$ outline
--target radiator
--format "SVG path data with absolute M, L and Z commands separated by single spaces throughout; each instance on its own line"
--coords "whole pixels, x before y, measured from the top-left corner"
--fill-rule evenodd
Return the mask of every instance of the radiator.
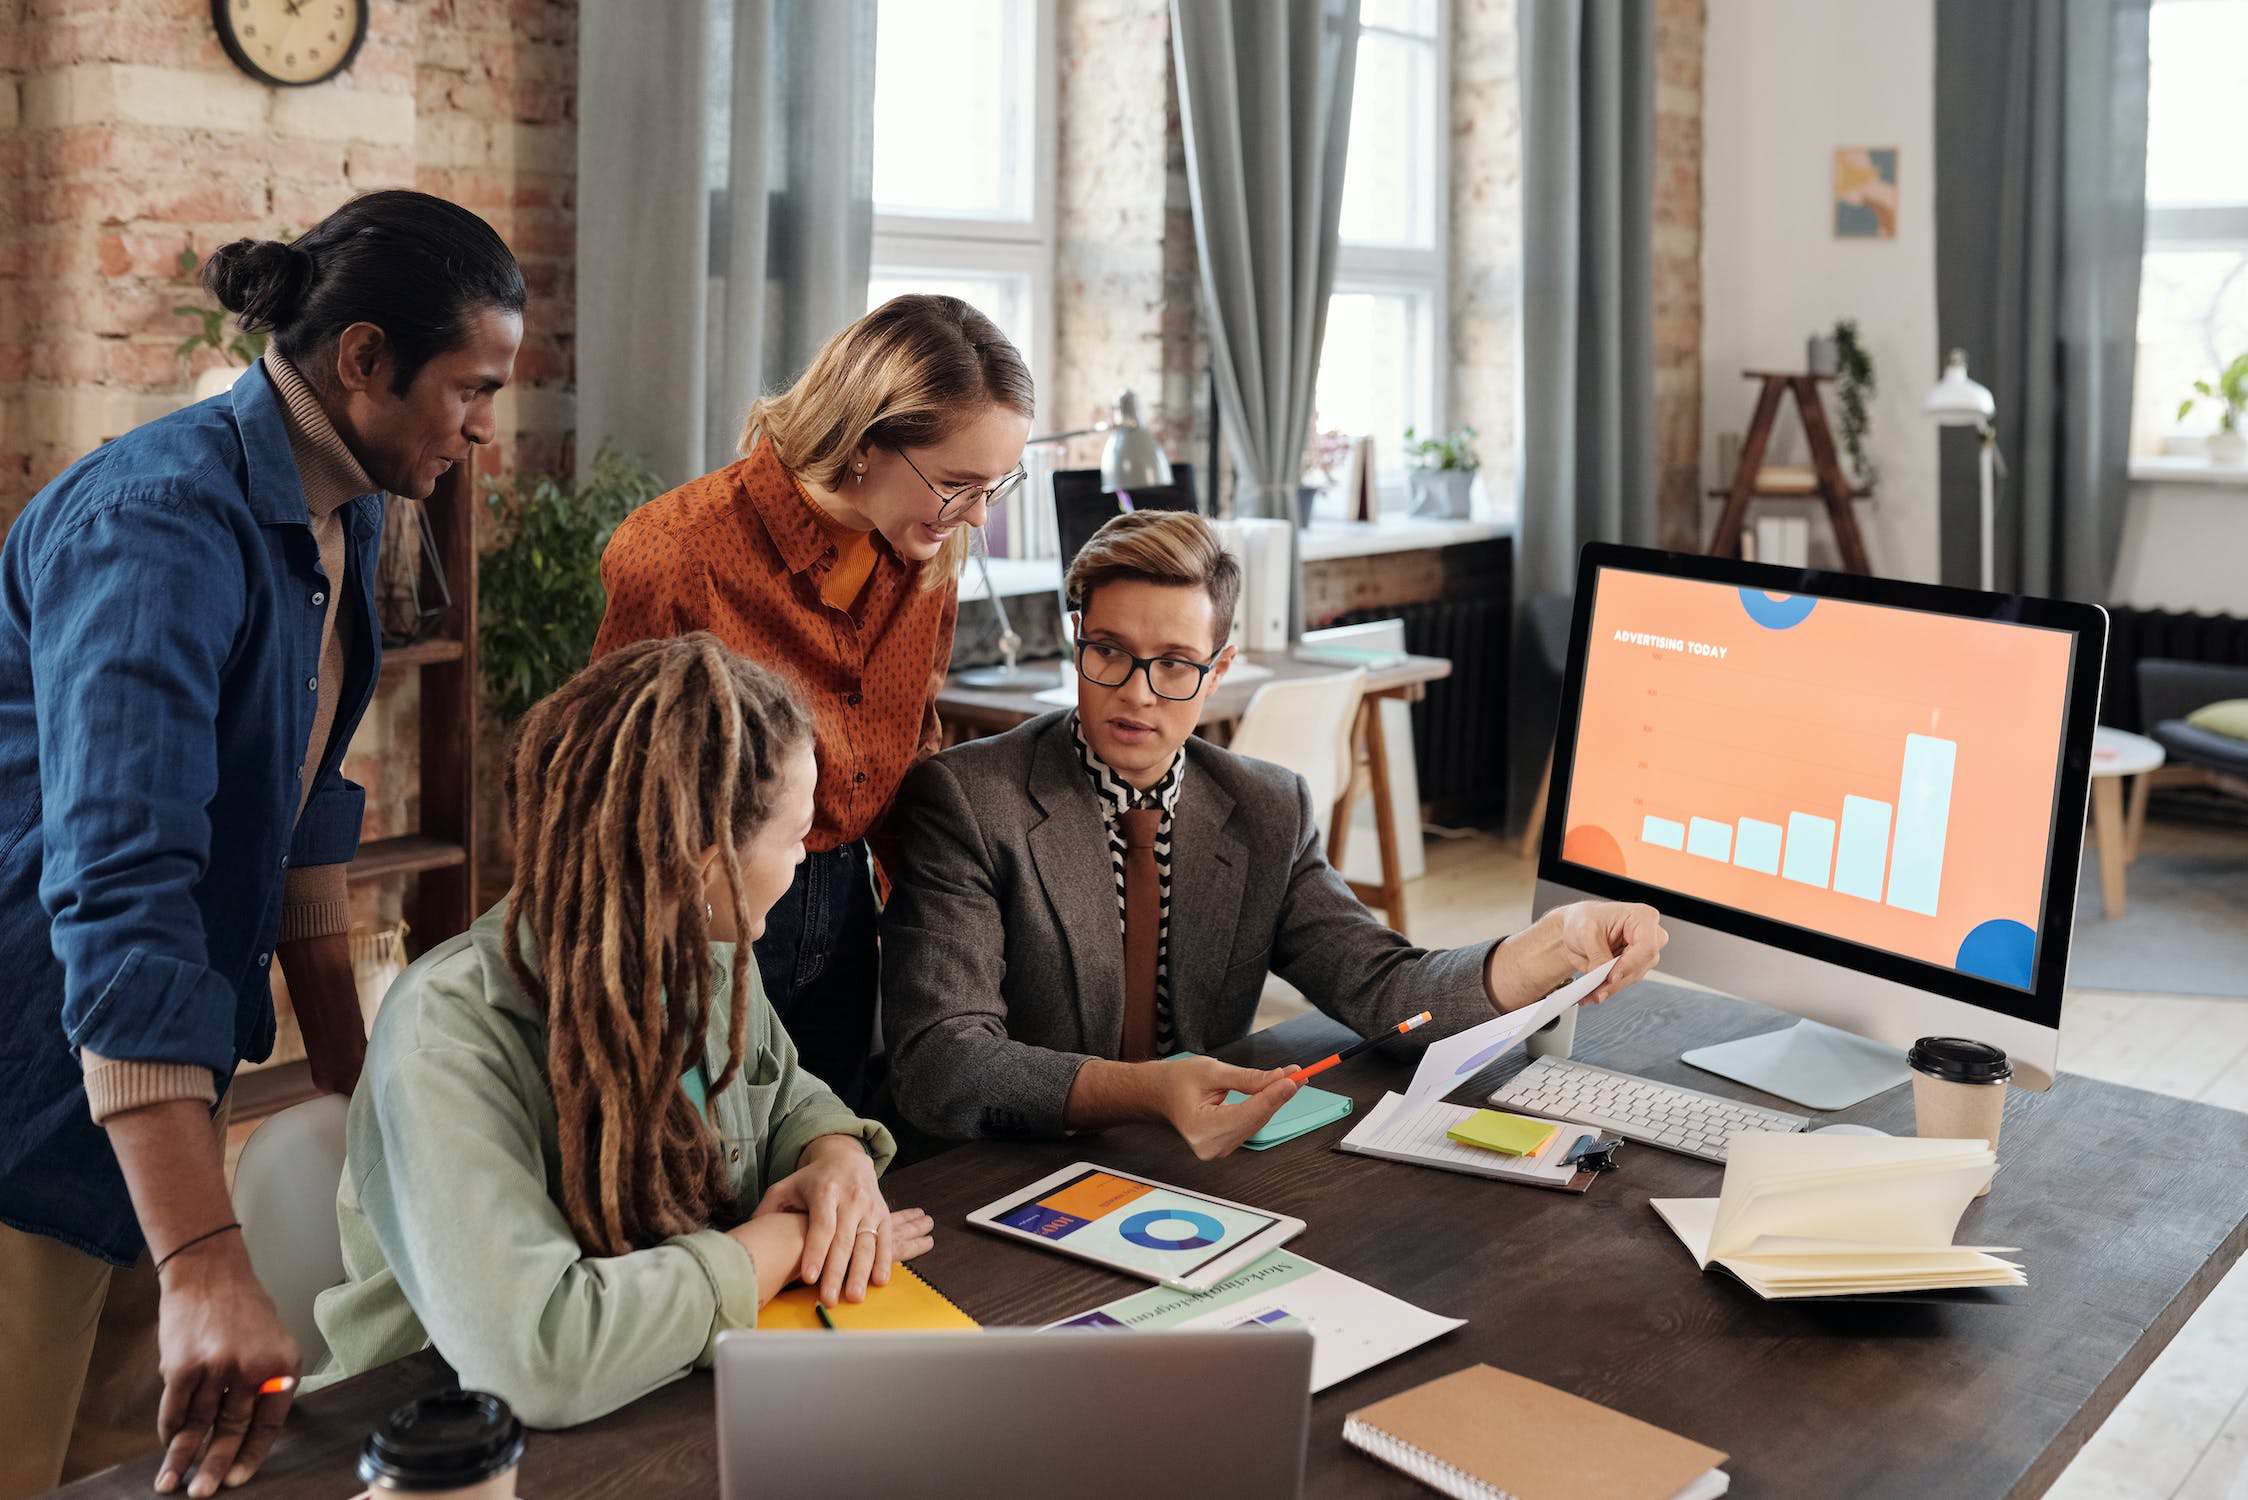
M 1461 824 L 1494 821 L 1506 814 L 1507 716 L 1511 603 L 1503 584 L 1486 597 L 1352 611 L 1335 618 L 1336 625 L 1392 618 L 1403 620 L 1406 648 L 1414 654 L 1443 657 L 1453 662 L 1452 675 L 1428 685 L 1424 699 L 1412 705 L 1417 774 L 1424 803 L 1436 822 Z
M 2104 671 L 2100 722 L 2136 732 L 2142 732 L 2136 665 L 2143 659 L 2169 659 L 2228 665 L 2248 665 L 2248 621 L 2237 617 L 2139 610 L 2121 606 L 2109 606 L 2109 637 Z

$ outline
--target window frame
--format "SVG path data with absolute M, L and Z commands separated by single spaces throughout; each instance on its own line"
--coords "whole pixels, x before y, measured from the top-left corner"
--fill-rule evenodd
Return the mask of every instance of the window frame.
M 1352 242 L 1339 238 L 1331 294 L 1414 295 L 1423 298 L 1419 320 L 1427 356 L 1414 406 L 1426 403 L 1426 431 L 1445 435 L 1450 431 L 1452 360 L 1450 348 L 1451 236 L 1451 37 L 1453 0 L 1434 0 L 1433 32 L 1427 34 L 1361 23 L 1361 38 L 1374 33 L 1428 46 L 1434 60 L 1434 86 L 1431 92 L 1431 244 L 1425 249 L 1384 242 Z M 1403 512 L 1408 501 L 1402 434 L 1361 434 L 1375 438 L 1375 477 L 1384 515 Z M 1353 112 L 1364 103 L 1354 87 Z
M 1030 216 L 1026 219 L 952 218 L 926 215 L 874 213 L 869 276 L 919 271 L 987 272 L 1028 277 L 1032 328 L 1028 348 L 1021 350 L 1038 390 L 1037 428 L 1047 427 L 1054 365 L 1058 102 L 1058 0 L 1028 0 L 1033 30 L 1030 43 L 1031 107 Z

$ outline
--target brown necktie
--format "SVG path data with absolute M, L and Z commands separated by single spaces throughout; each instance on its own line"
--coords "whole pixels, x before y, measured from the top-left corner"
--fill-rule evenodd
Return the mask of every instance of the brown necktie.
M 1154 848 L 1162 812 L 1157 807 L 1121 811 L 1117 818 L 1126 844 L 1124 893 L 1125 1007 L 1120 1044 L 1121 1060 L 1131 1062 L 1148 1060 L 1156 1056 L 1156 1005 L 1161 902 L 1160 881 Z

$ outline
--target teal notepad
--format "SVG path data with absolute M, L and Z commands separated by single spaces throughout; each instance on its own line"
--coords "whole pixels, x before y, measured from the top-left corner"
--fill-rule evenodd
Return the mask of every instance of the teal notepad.
M 1261 1150 L 1284 1143 L 1350 1115 L 1354 1106 L 1349 1097 L 1305 1084 L 1264 1126 L 1244 1143 L 1247 1148 Z M 1248 1096 L 1237 1091 L 1229 1093 L 1227 1102 L 1232 1103 Z
M 1306 1084 L 1261 1128 L 1243 1144 L 1250 1149 L 1262 1150 L 1284 1143 L 1350 1115 L 1355 1105 L 1350 1098 Z M 1235 1103 L 1249 1096 L 1239 1091 L 1229 1091 L 1226 1103 Z M 1166 1061 L 1198 1055 L 1184 1052 L 1171 1055 Z

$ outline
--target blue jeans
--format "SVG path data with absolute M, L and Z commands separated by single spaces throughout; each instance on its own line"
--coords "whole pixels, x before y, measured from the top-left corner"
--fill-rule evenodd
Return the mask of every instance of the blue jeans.
M 788 891 L 772 908 L 753 950 L 767 996 L 797 1048 L 802 1065 L 852 1108 L 863 1112 L 879 1081 L 878 1060 L 871 1057 L 879 988 L 878 911 L 866 843 L 857 840 L 829 851 L 807 854 Z

